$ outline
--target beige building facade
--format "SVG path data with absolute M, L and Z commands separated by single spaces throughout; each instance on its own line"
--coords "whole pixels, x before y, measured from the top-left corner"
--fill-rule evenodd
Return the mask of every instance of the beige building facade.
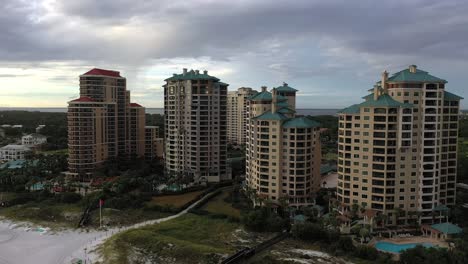
M 184 69 L 181 74 L 175 74 L 167 79 L 164 87 L 165 109 L 165 171 L 170 176 L 183 176 L 192 178 L 196 182 L 218 182 L 229 179 L 226 166 L 227 152 L 227 123 L 226 119 L 227 95 L 227 84 L 221 82 L 218 78 L 208 75 L 207 71 L 202 72 Z
M 429 223 L 438 217 L 440 208 L 455 204 L 455 189 L 457 169 L 457 147 L 459 103 L 462 98 L 445 90 L 446 81 L 431 75 L 427 72 L 418 69 L 414 64 L 408 68 L 396 73 L 390 77 L 387 72 L 383 73 L 379 82 L 370 90 L 371 94 L 364 97 L 365 101 L 342 110 L 339 114 L 338 199 L 341 203 L 341 212 L 346 214 L 355 204 L 387 216 L 385 225 L 399 225 L 414 221 Z
M 320 187 L 320 172 L 321 152 L 319 132 L 319 124 L 307 117 L 295 117 L 295 93 L 298 91 L 284 84 L 282 86 L 275 88 L 270 92 L 263 86 L 261 92 L 249 98 L 247 135 L 246 140 L 246 182 L 249 189 L 254 191 L 257 197 L 277 203 L 286 202 L 289 206 L 296 207 L 309 206 L 315 203 L 314 196 Z
M 228 142 L 235 145 L 244 145 L 246 136 L 248 115 L 248 106 L 249 102 L 248 98 L 259 93 L 251 88 L 245 87 L 241 87 L 236 91 L 232 91 L 228 92 L 227 105 L 227 134 Z
M 130 102 L 130 91 L 126 91 L 126 80 L 119 72 L 100 69 L 93 69 L 80 76 L 80 98 L 70 101 L 67 114 L 68 122 L 69 168 L 68 175 L 85 179 L 91 177 L 95 169 L 99 168 L 108 159 L 120 156 L 130 158 L 134 157 L 138 158 L 143 157 L 145 149 L 145 133 L 144 129 L 145 121 L 145 110 L 142 106 Z

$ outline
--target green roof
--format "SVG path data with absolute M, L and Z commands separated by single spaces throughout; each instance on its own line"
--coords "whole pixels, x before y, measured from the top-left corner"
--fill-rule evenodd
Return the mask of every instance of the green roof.
M 293 118 L 286 121 L 283 125 L 284 128 L 308 128 L 319 127 L 320 125 L 319 123 L 306 117 L 296 117 L 298 118 Z
M 445 205 L 442 204 L 437 206 L 432 210 L 435 211 L 449 211 L 449 208 Z
M 320 166 L 320 174 L 324 174 L 334 171 L 332 172 L 336 172 L 337 171 L 337 167 L 338 166 L 334 165 L 325 164 Z
M 411 73 L 409 69 L 405 69 L 392 75 L 388 80 L 390 82 L 433 82 L 446 83 L 447 81 L 431 75 L 428 72 L 417 69 L 415 73 Z
M 222 85 L 229 86 L 229 84 L 222 82 L 218 82 L 218 84 Z
M 464 99 L 463 97 L 459 96 L 449 92 L 445 91 L 444 92 L 444 100 L 449 101 L 454 101 Z
M 10 161 L 0 165 L 0 169 L 20 169 L 24 167 L 27 161 L 22 159 L 18 159 L 20 160 L 16 160 Z M 38 160 L 33 160 L 32 163 L 33 166 L 35 166 L 38 164 Z
M 251 96 L 249 99 L 249 100 L 258 101 L 272 101 L 272 93 L 268 92 L 269 91 L 264 91 Z M 288 99 L 283 96 L 279 95 L 277 95 L 277 100 L 280 101 L 285 101 Z
M 288 107 L 289 109 L 289 105 L 287 101 L 283 101 L 279 102 L 275 105 L 278 105 L 276 106 L 281 108 Z
M 450 223 L 438 223 L 440 224 L 435 224 L 431 226 L 432 228 L 437 230 L 442 233 L 450 235 L 453 234 L 457 234 L 462 233 L 463 229 L 458 226 L 454 224 Z
M 276 112 L 277 113 L 273 113 L 270 111 L 268 112 L 266 112 L 259 116 L 255 117 L 254 118 L 254 119 L 263 120 L 282 120 L 287 119 L 287 117 L 280 113 Z
M 360 113 L 360 109 L 358 104 L 353 104 L 355 105 L 352 105 L 337 112 L 339 113 L 352 114 L 356 114 Z
M 363 97 L 362 98 L 366 100 L 366 101 L 372 99 L 374 95 L 373 93 L 370 94 Z
M 294 217 L 294 221 L 297 222 L 304 222 L 306 221 L 306 217 L 304 215 L 300 214 L 295 216 Z
M 402 103 L 397 101 L 387 94 L 380 95 L 377 100 L 374 100 L 374 98 L 373 94 L 371 94 L 364 97 L 363 98 L 367 100 L 365 101 L 360 104 L 358 104 L 352 105 L 339 111 L 338 113 L 352 114 L 356 114 L 360 113 L 360 108 L 363 107 L 393 107 L 412 108 L 413 106 L 412 104 L 406 103 Z
M 386 94 L 384 94 L 379 96 L 377 100 L 374 100 L 373 96 L 367 101 L 364 102 L 358 105 L 360 107 L 400 107 L 409 108 L 413 107 L 413 105 L 408 103 L 402 103 L 393 99 L 390 95 Z
M 186 74 L 175 74 L 171 77 L 164 80 L 167 81 L 172 81 L 191 80 L 211 80 L 216 82 L 220 80 L 220 79 L 217 78 L 204 73 L 198 73 L 193 70 L 189 70 Z
M 278 92 L 296 92 L 299 91 L 289 86 L 288 85 L 287 83 L 283 83 L 283 85 L 275 88 Z
M 283 114 L 287 114 L 293 113 L 297 112 L 293 110 L 288 107 L 284 107 L 280 109 L 279 108 L 278 112 Z

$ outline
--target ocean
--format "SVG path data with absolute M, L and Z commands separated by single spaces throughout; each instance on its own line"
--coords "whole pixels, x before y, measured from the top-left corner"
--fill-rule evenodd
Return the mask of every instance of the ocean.
M 0 107 L 0 111 L 19 111 L 42 112 L 58 112 L 63 113 L 67 112 L 67 108 L 44 108 L 22 107 Z M 337 113 L 340 109 L 297 109 L 297 114 L 300 115 L 309 115 L 313 116 L 326 115 L 336 115 Z M 151 114 L 161 114 L 161 116 L 164 112 L 164 108 L 146 108 L 146 113 Z

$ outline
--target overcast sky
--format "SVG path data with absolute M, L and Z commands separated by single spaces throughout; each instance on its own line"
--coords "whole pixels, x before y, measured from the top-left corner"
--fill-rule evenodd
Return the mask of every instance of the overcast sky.
M 298 108 L 341 108 L 361 101 L 384 69 L 393 73 L 413 64 L 435 76 L 448 80 L 447 90 L 467 98 L 461 105 L 468 109 L 467 75 L 468 67 L 468 2 L 447 0 L 394 0 L 390 1 L 280 0 L 168 0 L 2 0 L 0 7 L 0 107 L 65 107 L 67 101 L 79 96 L 78 76 L 94 67 L 118 70 L 128 81 L 126 87 L 132 91 L 132 100 L 148 107 L 163 107 L 162 88 L 163 80 L 184 68 L 205 70 L 229 84 L 231 90 L 244 86 L 258 88 L 264 84 L 270 88 L 285 82 L 299 90 Z

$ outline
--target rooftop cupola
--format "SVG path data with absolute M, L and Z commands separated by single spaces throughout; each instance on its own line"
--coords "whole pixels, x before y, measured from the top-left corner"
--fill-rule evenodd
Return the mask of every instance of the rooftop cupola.
M 207 72 L 209 71 L 205 70 L 204 69 L 203 74 L 207 75 L 209 73 Z
M 199 74 L 199 70 L 195 70 L 195 72 L 198 76 Z
M 388 73 L 386 70 L 382 73 L 381 86 L 383 90 L 383 93 L 386 94 L 388 93 L 387 86 L 388 77 Z
M 267 90 L 267 86 L 262 86 L 261 88 L 262 92 L 266 92 Z
M 412 73 L 416 73 L 417 69 L 417 66 L 415 65 L 410 65 L 409 68 L 409 72 Z
M 272 94 L 272 98 L 271 111 L 272 113 L 276 113 L 277 109 L 277 92 L 276 88 L 273 88 L 271 92 Z
M 379 87 L 378 85 L 374 85 L 374 92 L 373 90 L 374 95 L 372 96 L 374 96 L 374 100 L 377 101 L 379 97 Z
M 183 68 L 183 75 L 186 75 L 187 73 L 187 68 Z

